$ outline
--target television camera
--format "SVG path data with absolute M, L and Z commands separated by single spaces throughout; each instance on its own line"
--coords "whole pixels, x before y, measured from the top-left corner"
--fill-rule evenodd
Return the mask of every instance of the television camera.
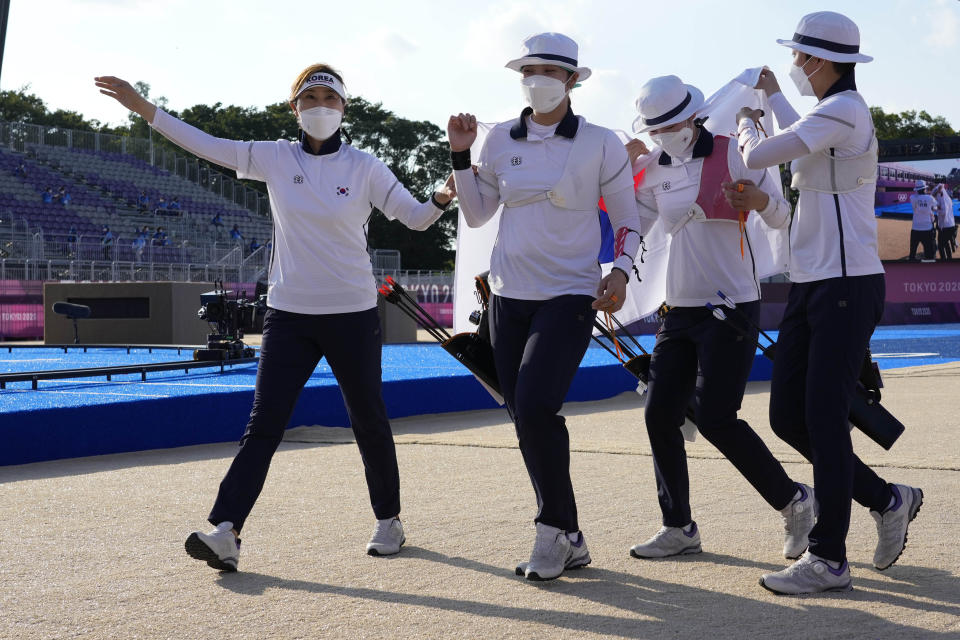
M 213 291 L 201 294 L 201 306 L 197 313 L 199 318 L 215 326 L 215 332 L 207 335 L 207 347 L 196 349 L 193 354 L 195 360 L 227 360 L 254 357 L 254 349 L 243 343 L 244 332 L 253 329 L 258 315 L 266 311 L 266 293 L 261 293 L 259 284 L 253 300 L 246 299 L 246 292 L 232 292 L 224 289 L 222 281 L 217 281 Z

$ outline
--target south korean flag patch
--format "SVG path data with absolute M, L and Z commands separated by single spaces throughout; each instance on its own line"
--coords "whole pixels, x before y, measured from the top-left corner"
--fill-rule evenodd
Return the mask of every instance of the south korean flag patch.
M 336 189 L 336 195 L 339 196 L 345 197 L 349 196 L 349 187 L 339 186 Z

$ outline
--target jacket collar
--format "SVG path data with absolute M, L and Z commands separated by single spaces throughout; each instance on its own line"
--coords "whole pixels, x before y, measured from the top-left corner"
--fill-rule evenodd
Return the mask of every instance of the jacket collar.
M 321 146 L 318 152 L 314 152 L 307 141 L 306 136 L 302 130 L 298 134 L 303 151 L 310 155 L 316 155 L 320 156 L 334 153 L 339 150 L 342 143 L 341 140 L 340 130 L 338 129 L 332 136 L 322 142 Z
M 842 76 L 827 90 L 822 99 L 825 99 L 830 96 L 848 90 L 856 91 L 855 74 L 854 70 L 851 70 L 850 72 Z
M 575 137 L 580 123 L 569 105 L 567 111 L 559 123 L 556 130 L 556 134 L 571 139 Z M 518 122 L 511 127 L 510 132 L 510 137 L 515 140 L 527 138 L 528 132 L 527 130 L 526 117 L 531 115 L 533 111 L 532 107 L 527 107 L 522 112 Z
M 712 133 L 702 126 L 699 129 L 699 135 L 694 145 L 692 157 L 694 159 L 706 157 L 712 154 L 714 146 L 714 137 Z M 664 166 L 668 166 L 672 165 L 672 158 L 663 150 L 658 160 L 658 164 Z

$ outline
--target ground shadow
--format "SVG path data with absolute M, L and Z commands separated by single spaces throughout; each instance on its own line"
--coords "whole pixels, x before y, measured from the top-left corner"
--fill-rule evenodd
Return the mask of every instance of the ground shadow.
M 541 583 L 528 582 L 514 575 L 510 568 L 491 565 L 460 556 L 451 556 L 414 546 L 408 547 L 395 561 L 425 561 L 482 574 L 482 579 L 502 581 L 589 600 L 600 606 L 622 611 L 624 615 L 525 607 L 504 603 L 410 593 L 394 590 L 344 586 L 252 573 L 219 574 L 217 585 L 238 594 L 258 596 L 270 589 L 284 589 L 456 612 L 486 618 L 496 618 L 547 625 L 562 630 L 597 633 L 630 638 L 668 637 L 679 633 L 693 637 L 707 634 L 711 637 L 758 637 L 785 629 L 808 630 L 813 635 L 842 633 L 852 635 L 881 633 L 889 637 L 934 638 L 951 635 L 896 623 L 859 609 L 859 602 L 875 602 L 957 615 L 960 611 L 951 604 L 957 596 L 925 590 L 920 595 L 926 602 L 912 601 L 897 594 L 891 584 L 883 583 L 883 593 L 861 589 L 848 594 L 833 594 L 841 605 L 824 606 L 813 604 L 811 598 L 779 598 L 757 587 L 756 598 L 722 593 L 696 586 L 643 577 L 640 563 L 636 574 L 591 567 L 569 572 L 559 580 Z M 915 567 L 918 579 L 953 577 L 938 571 Z M 727 564 L 740 564 L 737 558 L 704 553 L 700 560 L 708 558 Z M 776 568 L 754 562 L 762 569 Z M 906 584 L 911 590 L 916 586 L 911 582 Z M 941 596 L 942 602 L 930 603 Z

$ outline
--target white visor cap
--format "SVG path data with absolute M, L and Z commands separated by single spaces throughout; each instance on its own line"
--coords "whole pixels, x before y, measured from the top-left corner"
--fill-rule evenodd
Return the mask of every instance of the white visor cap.
M 298 89 L 293 99 L 296 100 L 305 90 L 316 87 L 325 87 L 331 89 L 345 101 L 349 98 L 342 82 L 330 73 L 320 71 L 312 74 L 307 78 L 304 81 Z

